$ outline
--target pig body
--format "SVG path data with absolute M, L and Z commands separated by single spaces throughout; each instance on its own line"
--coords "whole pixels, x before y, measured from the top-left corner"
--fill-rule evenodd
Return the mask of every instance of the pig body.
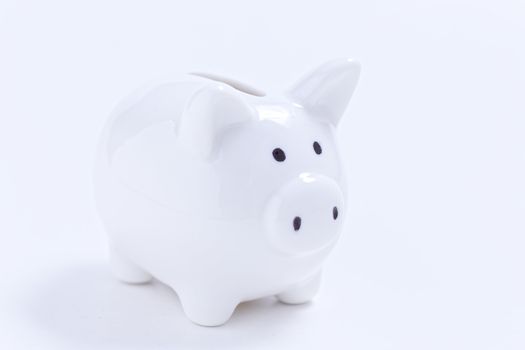
M 335 128 L 353 92 L 359 73 L 359 66 L 354 61 L 340 60 L 327 63 L 303 78 L 283 96 L 268 96 L 235 82 L 213 76 L 189 75 L 144 89 L 130 97 L 118 107 L 108 121 L 101 136 L 95 169 L 95 193 L 98 210 L 109 236 L 112 269 L 120 280 L 130 283 L 145 283 L 154 277 L 170 286 L 177 292 L 186 315 L 197 324 L 211 326 L 225 323 L 240 302 L 275 294 L 282 302 L 295 304 L 309 301 L 318 290 L 322 264 L 340 234 L 345 212 L 345 179 L 337 147 Z

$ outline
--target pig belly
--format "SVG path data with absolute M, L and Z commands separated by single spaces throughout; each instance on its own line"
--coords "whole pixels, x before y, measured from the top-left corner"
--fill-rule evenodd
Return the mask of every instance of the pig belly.
M 202 288 L 215 290 L 219 289 L 239 301 L 251 300 L 278 293 L 307 278 L 318 270 L 328 251 L 322 252 L 314 257 L 291 259 L 274 250 L 264 238 L 263 225 L 255 219 L 251 220 L 215 220 L 189 213 L 179 213 L 140 195 L 108 176 L 105 181 L 99 180 L 98 200 L 100 213 L 110 239 L 110 246 L 145 271 L 162 282 L 167 284 L 177 292 Z

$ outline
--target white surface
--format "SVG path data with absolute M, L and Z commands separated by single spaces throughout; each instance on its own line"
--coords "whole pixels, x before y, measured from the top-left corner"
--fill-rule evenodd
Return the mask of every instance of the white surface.
M 76 2 L 3 2 L 0 6 L 0 270 L 0 347 L 5 349 L 234 348 L 474 349 L 523 349 L 525 345 L 525 234 L 524 97 L 525 89 L 525 9 L 520 1 L 397 1 L 349 2 L 324 1 L 317 4 L 265 1 L 257 4 L 225 1 L 180 3 Z M 182 69 L 216 72 L 239 79 L 263 90 L 287 84 L 306 69 L 335 56 L 356 57 L 364 64 L 361 80 L 341 129 L 350 181 L 350 219 L 345 233 L 328 261 L 320 296 L 310 306 L 290 307 L 268 300 L 242 305 L 225 327 L 209 329 L 195 326 L 183 317 L 178 300 L 163 286 L 130 287 L 117 283 L 109 273 L 105 258 L 105 239 L 93 210 L 91 171 L 96 137 L 110 109 L 130 89 L 151 78 Z

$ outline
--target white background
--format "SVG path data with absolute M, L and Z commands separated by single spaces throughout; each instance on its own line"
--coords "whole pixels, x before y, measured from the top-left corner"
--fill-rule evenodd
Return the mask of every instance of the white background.
M 126 1 L 2 1 L 0 14 L 0 349 L 175 349 L 260 348 L 283 349 L 525 349 L 525 4 L 521 1 L 305 1 L 220 1 L 145 1 L 139 4 Z M 241 305 L 229 323 L 219 329 L 193 326 L 183 315 L 176 295 L 159 283 L 135 288 L 117 283 L 107 269 L 104 233 L 94 211 L 91 176 L 96 139 L 107 115 L 120 98 L 147 80 L 169 73 L 202 70 L 239 78 L 263 89 L 284 89 L 305 71 L 329 59 L 348 56 L 362 61 L 362 78 L 339 131 L 350 182 L 350 214 L 343 237 L 326 264 L 322 291 L 312 304 L 296 307 L 281 305 L 270 298 Z

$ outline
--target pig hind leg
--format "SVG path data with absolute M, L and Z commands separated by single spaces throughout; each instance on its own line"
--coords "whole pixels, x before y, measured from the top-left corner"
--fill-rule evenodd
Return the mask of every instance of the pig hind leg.
M 149 282 L 153 278 L 150 274 L 139 267 L 134 263 L 130 259 L 123 255 L 112 246 L 110 249 L 110 261 L 111 269 L 116 278 L 123 282 L 133 284 L 141 284 Z
M 316 295 L 318 291 L 320 286 L 321 276 L 321 272 L 317 272 L 314 276 L 300 283 L 281 293 L 276 295 L 279 301 L 286 304 L 300 304 L 305 303 L 311 300 Z

